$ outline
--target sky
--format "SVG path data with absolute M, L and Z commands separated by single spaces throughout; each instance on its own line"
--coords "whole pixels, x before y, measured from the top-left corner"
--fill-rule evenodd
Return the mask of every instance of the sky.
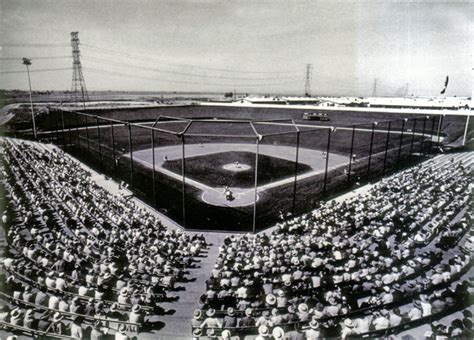
M 28 83 L 21 57 L 32 58 L 31 79 L 33 90 L 71 90 L 72 68 L 70 32 L 79 31 L 82 68 L 88 90 L 163 91 L 223 92 L 304 95 L 306 65 L 311 64 L 311 95 L 389 96 L 412 95 L 421 96 L 438 96 L 446 76 L 450 77 L 446 96 L 470 96 L 473 82 L 474 2 L 384 1 L 230 1 L 46 0 L 1 0 L 0 61 L 0 89 L 27 89 Z

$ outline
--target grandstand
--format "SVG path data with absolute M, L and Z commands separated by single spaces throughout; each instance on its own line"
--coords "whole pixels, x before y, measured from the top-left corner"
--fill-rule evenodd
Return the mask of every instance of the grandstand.
M 2 186 L 5 193 L 2 220 L 6 243 L 3 247 L 1 324 L 4 333 L 51 338 L 100 338 L 107 335 L 117 338 L 204 338 L 277 339 L 301 335 L 309 339 L 324 337 L 361 338 L 411 334 L 417 337 L 438 335 L 466 337 L 471 335 L 471 291 L 472 265 L 470 255 L 474 245 L 472 234 L 472 173 L 474 154 L 469 152 L 442 154 L 325 203 L 308 213 L 282 220 L 270 229 L 253 235 L 185 232 L 170 220 L 134 197 L 130 191 L 99 174 L 52 145 L 9 138 L 2 138 Z
M 1 336 L 12 334 L 46 338 L 229 339 L 358 338 L 422 336 L 471 337 L 472 232 L 472 175 L 474 154 L 465 149 L 453 150 L 464 127 L 463 117 L 431 115 L 398 116 L 335 112 L 332 122 L 303 123 L 299 110 L 275 110 L 275 118 L 264 117 L 269 110 L 236 111 L 232 108 L 211 108 L 207 114 L 200 106 L 157 108 L 172 115 L 166 116 L 150 111 L 119 110 L 78 112 L 56 109 L 38 116 L 39 141 L 31 141 L 29 128 L 1 138 L 2 209 Z

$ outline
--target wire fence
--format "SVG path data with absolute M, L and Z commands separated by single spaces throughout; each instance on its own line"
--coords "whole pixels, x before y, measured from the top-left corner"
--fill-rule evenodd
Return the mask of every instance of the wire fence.
M 402 167 L 412 164 L 433 153 L 442 140 L 442 116 L 430 116 L 335 127 L 313 124 L 298 124 L 290 119 L 267 120 L 193 119 L 160 116 L 154 121 L 136 123 L 73 111 L 51 109 L 39 120 L 40 136 L 55 144 L 101 172 L 128 184 L 135 194 L 188 229 L 247 231 L 258 231 L 288 215 L 308 212 L 316 207 L 319 202 L 341 192 L 374 180 Z

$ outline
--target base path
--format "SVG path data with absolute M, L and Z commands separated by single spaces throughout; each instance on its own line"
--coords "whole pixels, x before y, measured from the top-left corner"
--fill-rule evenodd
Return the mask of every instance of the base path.
M 253 204 L 255 200 L 255 192 L 254 188 L 250 188 L 229 187 L 235 198 L 232 202 L 225 199 L 225 187 L 211 187 L 196 180 L 185 177 L 185 183 L 193 186 L 202 191 L 201 199 L 210 205 L 233 207 L 245 206 Z M 207 155 L 225 152 L 256 152 L 256 144 L 224 143 L 209 143 L 207 144 L 186 144 L 184 152 L 185 158 Z M 312 170 L 304 173 L 300 173 L 297 177 L 297 181 L 311 177 L 324 172 L 326 163 L 325 152 L 318 150 L 310 149 L 299 147 L 298 162 L 310 166 Z M 164 168 L 163 165 L 166 160 L 170 161 L 182 159 L 183 155 L 182 145 L 174 145 L 154 148 L 155 166 L 155 170 L 179 181 L 182 181 L 182 175 L 171 171 Z M 296 159 L 296 147 L 278 145 L 276 144 L 271 145 L 263 144 L 259 146 L 259 154 L 294 162 Z M 153 168 L 153 153 L 152 148 L 133 152 L 133 160 L 151 169 Z M 294 182 L 295 176 L 291 176 L 263 185 L 257 185 L 257 201 L 258 199 L 258 194 L 266 190 Z M 348 164 L 350 158 L 338 154 L 330 153 L 328 167 L 333 168 Z

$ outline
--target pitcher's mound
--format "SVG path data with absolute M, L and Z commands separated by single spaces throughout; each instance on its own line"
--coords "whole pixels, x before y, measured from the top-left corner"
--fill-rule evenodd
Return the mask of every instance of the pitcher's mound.
M 223 169 L 226 170 L 234 172 L 240 172 L 249 170 L 251 168 L 250 166 L 246 164 L 236 163 L 230 163 L 222 166 Z

